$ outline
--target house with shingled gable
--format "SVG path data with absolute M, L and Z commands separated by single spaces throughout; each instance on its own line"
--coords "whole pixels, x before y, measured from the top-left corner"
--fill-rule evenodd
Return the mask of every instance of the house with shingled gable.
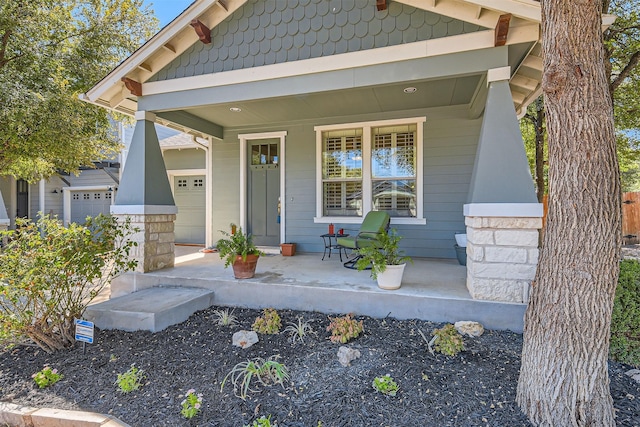
M 542 207 L 537 203 L 517 119 L 541 92 L 540 4 L 530 0 L 197 0 L 84 95 L 83 100 L 136 117 L 136 126 L 112 214 L 132 217 L 141 230 L 138 274 L 173 266 L 174 250 L 172 233 L 177 209 L 153 124 L 165 124 L 207 140 L 204 185 L 206 200 L 204 223 L 207 246 L 219 239 L 218 231 L 235 222 L 251 233 L 258 245 L 275 246 L 285 241 L 296 242 L 300 252 L 322 252 L 327 226 L 355 229 L 370 210 L 389 211 L 393 227 L 403 236 L 402 247 L 412 257 L 455 258 L 455 232 L 467 233 L 467 286 L 472 298 L 525 303 L 536 268 Z

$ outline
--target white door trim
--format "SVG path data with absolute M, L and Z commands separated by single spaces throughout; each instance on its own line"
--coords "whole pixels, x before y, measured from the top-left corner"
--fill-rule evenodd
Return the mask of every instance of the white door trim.
M 280 176 L 280 243 L 286 242 L 285 233 L 286 204 L 285 183 L 285 143 L 287 131 L 278 131 L 276 132 L 255 133 L 247 134 L 239 134 L 238 137 L 240 141 L 240 216 L 240 226 L 246 230 L 247 222 L 247 178 L 248 170 L 247 165 L 248 161 L 247 156 L 247 141 L 254 140 L 280 138 L 280 150 L 278 164 Z

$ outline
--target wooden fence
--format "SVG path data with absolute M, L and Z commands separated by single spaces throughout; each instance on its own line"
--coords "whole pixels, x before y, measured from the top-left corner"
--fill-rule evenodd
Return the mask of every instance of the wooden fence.
M 640 244 L 640 192 L 629 192 L 622 194 L 622 227 L 623 245 Z M 543 219 L 543 227 L 546 222 L 546 218 L 548 207 L 547 197 L 545 194 L 543 201 L 544 216 Z

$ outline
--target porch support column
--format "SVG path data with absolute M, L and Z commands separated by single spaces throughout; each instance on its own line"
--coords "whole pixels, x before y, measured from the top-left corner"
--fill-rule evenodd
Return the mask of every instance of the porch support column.
M 175 259 L 174 245 L 175 241 L 174 226 L 177 210 L 172 194 L 165 166 L 154 125 L 155 115 L 145 111 L 138 111 L 135 116 L 137 121 L 130 146 L 127 159 L 114 203 L 111 207 L 111 213 L 121 221 L 130 218 L 133 226 L 140 230 L 131 238 L 139 244 L 133 251 L 133 256 L 139 261 L 136 271 L 146 273 L 164 268 L 173 267 Z
M 529 287 L 535 275 L 538 259 L 538 231 L 542 226 L 542 206 L 537 201 L 521 134 L 508 83 L 510 75 L 509 67 L 488 70 L 488 93 L 467 203 L 464 207 L 465 222 L 467 229 L 467 287 L 473 299 L 480 299 L 523 303 L 528 301 Z

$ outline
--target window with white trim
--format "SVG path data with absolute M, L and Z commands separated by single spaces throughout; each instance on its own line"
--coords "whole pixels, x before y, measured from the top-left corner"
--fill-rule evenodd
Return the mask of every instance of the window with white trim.
M 316 221 L 331 220 L 352 222 L 349 218 L 356 220 L 362 217 L 371 210 L 388 212 L 396 222 L 422 222 L 422 128 L 426 118 L 407 119 L 348 124 L 336 126 L 319 126 L 315 128 L 316 132 L 318 160 L 317 164 L 318 190 Z

